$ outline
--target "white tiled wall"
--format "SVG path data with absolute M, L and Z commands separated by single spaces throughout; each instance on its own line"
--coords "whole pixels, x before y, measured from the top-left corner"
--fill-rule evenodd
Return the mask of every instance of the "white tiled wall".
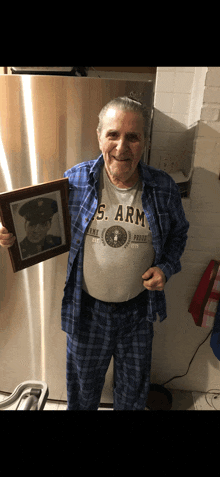
M 181 170 L 187 179 L 191 169 L 191 162 L 193 151 L 193 143 L 195 132 L 195 124 L 200 118 L 204 89 L 204 84 L 206 68 L 188 67 L 158 67 L 156 77 L 155 96 L 154 107 L 155 107 L 153 124 L 150 163 L 152 166 L 160 168 L 171 174 Z

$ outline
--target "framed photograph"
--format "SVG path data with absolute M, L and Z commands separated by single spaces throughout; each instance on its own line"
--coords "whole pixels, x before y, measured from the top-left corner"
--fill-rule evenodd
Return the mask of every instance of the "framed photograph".
M 61 179 L 0 194 L 0 219 L 3 225 L 7 228 L 9 232 L 16 236 L 16 240 L 12 247 L 8 248 L 14 273 L 16 272 L 70 250 L 71 237 L 70 220 L 68 205 L 68 178 Z

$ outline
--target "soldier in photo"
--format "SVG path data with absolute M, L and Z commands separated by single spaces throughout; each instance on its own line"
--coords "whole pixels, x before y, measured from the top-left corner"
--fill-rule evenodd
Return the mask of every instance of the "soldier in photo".
M 19 209 L 19 213 L 25 220 L 25 226 L 26 236 L 20 243 L 22 259 L 24 259 L 57 246 L 61 245 L 61 237 L 48 234 L 51 227 L 52 218 L 58 210 L 57 202 L 55 200 L 48 198 L 39 198 L 34 199 L 27 202 Z

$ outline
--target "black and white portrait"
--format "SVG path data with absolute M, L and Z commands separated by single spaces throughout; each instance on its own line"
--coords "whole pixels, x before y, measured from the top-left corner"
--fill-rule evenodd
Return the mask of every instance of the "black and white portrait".
M 39 195 L 30 199 L 10 203 L 11 211 L 15 227 L 21 258 L 23 260 L 41 253 L 50 249 L 59 247 L 65 244 L 65 238 L 60 191 L 55 191 L 55 192 Z
M 68 204 L 68 198 L 69 190 L 68 177 L 40 184 L 24 187 L 16 190 L 0 193 L 0 220 L 5 228 L 11 231 L 16 239 L 13 245 L 8 250 L 14 272 L 16 272 L 69 251 L 71 238 L 70 218 Z

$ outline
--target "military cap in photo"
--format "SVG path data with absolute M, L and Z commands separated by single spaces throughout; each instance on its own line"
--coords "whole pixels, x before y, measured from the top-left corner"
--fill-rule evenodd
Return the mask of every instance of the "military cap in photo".
M 27 202 L 19 209 L 19 214 L 24 217 L 28 222 L 29 220 L 32 224 L 41 223 L 50 220 L 53 216 L 58 210 L 57 202 L 55 200 L 48 198 L 39 198 L 41 197 L 34 199 Z

